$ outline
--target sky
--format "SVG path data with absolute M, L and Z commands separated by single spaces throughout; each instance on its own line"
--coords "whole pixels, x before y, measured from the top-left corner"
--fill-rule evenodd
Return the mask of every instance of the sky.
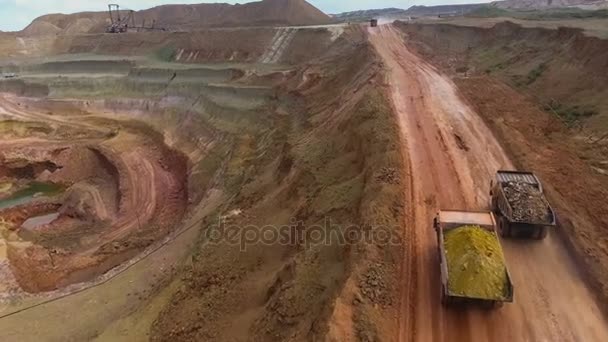
M 0 31 L 16 31 L 22 29 L 38 16 L 51 13 L 71 13 L 85 11 L 106 11 L 108 3 L 118 3 L 121 7 L 136 10 L 144 9 L 164 4 L 187 4 L 207 2 L 247 3 L 251 1 L 201 0 L 75 0 L 0 0 Z M 486 2 L 490 0 L 411 0 L 407 1 L 401 0 L 310 0 L 308 1 L 326 13 L 337 13 L 356 10 L 393 7 L 406 9 L 413 5 L 428 5 Z

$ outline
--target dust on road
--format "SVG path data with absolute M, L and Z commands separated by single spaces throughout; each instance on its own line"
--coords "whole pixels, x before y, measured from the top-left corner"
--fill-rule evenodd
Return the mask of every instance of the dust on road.
M 441 307 L 439 295 L 440 286 L 435 237 L 430 221 L 438 209 L 487 209 L 489 200 L 489 182 L 498 168 L 513 169 L 512 163 L 479 116 L 460 98 L 454 84 L 430 65 L 409 51 L 399 31 L 389 24 L 369 29 L 370 39 L 389 71 L 387 76 L 394 108 L 400 127 L 409 166 L 409 214 L 404 229 L 406 245 L 401 280 L 401 307 L 399 340 L 442 341 L 497 341 L 501 340 L 530 341 L 545 340 L 549 341 L 566 340 L 599 341 L 608 339 L 608 328 L 592 295 L 585 285 L 562 243 L 554 234 L 541 242 L 514 241 L 502 240 L 515 289 L 515 302 L 495 311 L 472 308 L 464 310 L 448 310 Z

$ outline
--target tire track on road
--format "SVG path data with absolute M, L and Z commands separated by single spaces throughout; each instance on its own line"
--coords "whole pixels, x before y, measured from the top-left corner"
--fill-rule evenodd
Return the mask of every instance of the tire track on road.
M 406 218 L 404 233 L 406 240 L 405 252 L 402 269 L 401 307 L 399 341 L 520 341 L 557 340 L 608 341 L 608 328 L 596 302 L 559 239 L 554 235 L 540 242 L 502 240 L 515 287 L 515 302 L 499 310 L 489 311 L 477 308 L 446 309 L 441 306 L 439 298 L 440 283 L 437 256 L 436 236 L 431 227 L 432 219 L 438 209 L 488 210 L 489 182 L 498 168 L 513 169 L 513 165 L 495 138 L 481 119 L 460 97 L 455 85 L 433 67 L 408 50 L 403 35 L 392 25 L 383 25 L 369 29 L 369 38 L 386 66 L 390 94 L 402 135 L 404 148 L 410 167 L 410 186 L 408 197 L 411 217 Z

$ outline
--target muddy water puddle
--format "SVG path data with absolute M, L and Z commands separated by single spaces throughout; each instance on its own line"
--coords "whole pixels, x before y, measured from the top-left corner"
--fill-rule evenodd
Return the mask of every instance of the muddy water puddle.
M 21 227 L 25 229 L 30 230 L 49 224 L 56 220 L 58 218 L 60 214 L 58 213 L 52 213 L 43 215 L 40 216 L 32 217 L 28 219 L 23 223 Z
M 17 191 L 5 198 L 0 200 L 0 210 L 28 203 L 37 197 L 41 196 L 50 197 L 60 194 L 64 189 L 63 185 L 47 182 L 32 182 L 22 189 Z

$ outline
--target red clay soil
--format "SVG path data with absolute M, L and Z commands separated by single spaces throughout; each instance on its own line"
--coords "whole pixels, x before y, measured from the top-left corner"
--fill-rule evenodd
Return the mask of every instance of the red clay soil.
M 395 25 L 409 35 L 420 53 L 450 74 L 461 73 L 466 69 L 468 75 L 486 73 L 523 92 L 537 98 L 533 101 L 543 106 L 549 104 L 569 120 L 576 119 L 577 111 L 584 126 L 597 132 L 608 131 L 608 88 L 599 86 L 608 83 L 608 40 L 586 35 L 585 31 L 576 28 L 562 27 L 555 29 L 525 27 L 509 22 L 500 22 L 491 27 L 472 27 L 449 24 L 412 24 L 400 22 Z
M 541 28 L 526 28 L 506 21 L 490 28 L 470 27 L 442 24 L 397 24 L 408 36 L 419 52 L 449 74 L 458 74 L 457 68 L 469 69 L 467 77 L 456 77 L 455 81 L 463 93 L 496 134 L 518 168 L 531 170 L 540 175 L 556 209 L 561 232 L 589 279 L 604 308 L 608 313 L 608 236 L 605 229 L 608 225 L 608 206 L 604 200 L 608 194 L 608 181 L 605 168 L 608 151 L 608 100 L 606 87 L 597 86 L 608 82 L 608 40 L 587 36 L 582 31 L 570 28 L 551 29 Z M 579 114 L 586 110 L 592 110 L 590 116 Z
M 402 133 L 404 147 L 411 167 L 407 171 L 410 189 L 410 207 L 404 227 L 406 246 L 403 260 L 399 340 L 436 341 L 540 340 L 605 340 L 608 335 L 608 329 L 596 299 L 584 282 L 575 262 L 570 258 L 562 241 L 554 233 L 540 243 L 503 240 L 503 246 L 515 289 L 515 301 L 499 310 L 489 311 L 479 308 L 456 310 L 445 309 L 440 302 L 440 282 L 436 238 L 431 226 L 432 219 L 439 208 L 481 210 L 489 208 L 489 183 L 498 168 L 514 168 L 511 160 L 476 111 L 465 102 L 452 81 L 424 60 L 411 52 L 398 29 L 389 25 L 370 30 L 370 39 L 386 64 L 391 95 Z M 494 95 L 496 106 L 508 106 L 508 96 Z M 525 153 L 541 153 L 547 151 L 535 146 L 527 146 Z M 482 81 L 475 92 L 480 94 L 488 85 Z M 521 106 L 513 105 L 509 110 L 519 113 Z M 467 149 L 460 148 L 462 142 L 466 143 Z M 564 164 L 569 165 L 571 160 L 564 160 Z
M 559 231 L 575 252 L 595 288 L 604 309 L 608 309 L 608 273 L 606 269 L 608 262 L 608 236 L 605 231 L 608 226 L 608 206 L 605 201 L 608 196 L 608 179 L 590 167 L 587 161 L 581 157 L 581 151 L 589 150 L 586 142 L 576 139 L 572 131 L 552 115 L 539 109 L 533 102 L 506 85 L 490 77 L 475 77 L 456 81 L 463 94 L 486 121 L 500 139 L 518 167 L 534 171 L 542 180 L 550 201 L 557 211 L 559 222 Z
M 136 26 L 141 26 L 144 21 L 150 26 L 154 22 L 157 27 L 162 27 L 172 30 L 193 30 L 208 27 L 268 26 L 291 26 L 327 24 L 331 22 L 331 18 L 304 0 L 266 0 L 262 1 L 233 5 L 222 3 L 183 5 L 165 5 L 135 12 Z M 108 13 L 104 12 L 86 12 L 67 15 L 61 14 L 54 14 L 42 16 L 36 19 L 20 33 L 26 36 L 33 36 L 55 34 L 69 34 L 100 33 L 104 32 L 107 25 Z M 124 10 L 123 15 L 128 14 Z

